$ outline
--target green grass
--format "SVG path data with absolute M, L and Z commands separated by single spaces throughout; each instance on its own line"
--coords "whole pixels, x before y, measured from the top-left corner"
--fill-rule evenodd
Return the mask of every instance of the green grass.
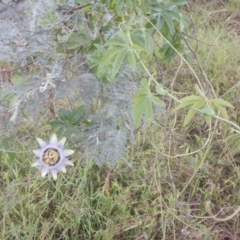
M 228 240 L 240 238 L 240 219 L 238 215 L 227 221 L 219 222 L 210 217 L 205 205 L 210 199 L 213 213 L 223 218 L 231 214 L 240 204 L 240 162 L 239 155 L 232 155 L 226 144 L 225 139 L 230 133 L 230 127 L 224 123 L 215 124 L 210 131 L 200 116 L 196 116 L 191 124 L 185 130 L 182 125 L 186 113 L 184 110 L 174 114 L 168 113 L 158 119 L 161 125 L 154 124 L 136 132 L 136 145 L 129 147 L 125 161 L 120 161 L 118 165 L 110 174 L 110 182 L 109 193 L 105 194 L 108 173 L 109 169 L 105 166 L 98 167 L 90 160 L 86 161 L 82 158 L 81 153 L 77 152 L 70 158 L 75 163 L 75 167 L 68 167 L 66 174 L 59 173 L 57 181 L 47 178 L 42 178 L 38 170 L 29 166 L 35 161 L 31 150 L 37 148 L 36 136 L 47 140 L 51 134 L 50 126 L 41 126 L 45 123 L 40 120 L 37 126 L 26 124 L 20 128 L 15 138 L 6 139 L 6 148 L 13 152 L 3 152 L 1 156 L 0 177 L 1 184 L 0 191 L 0 213 L 1 218 L 0 239 L 24 239 L 110 240 L 138 240 L 151 239 L 162 240 L 183 239 L 216 240 L 220 239 Z M 231 120 L 238 122 L 239 102 L 240 55 L 238 50 L 240 46 L 240 37 L 233 33 L 237 30 L 226 20 L 228 16 L 240 9 L 240 4 L 235 1 L 226 1 L 225 5 L 215 4 L 211 1 L 207 4 L 194 4 L 193 11 L 193 21 L 196 29 L 196 37 L 199 41 L 197 51 L 198 56 L 217 95 L 230 102 L 234 105 L 235 109 L 228 112 Z M 194 94 L 193 85 L 195 81 L 188 68 L 183 64 L 174 82 L 175 71 L 169 72 L 165 85 L 173 83 L 173 90 L 189 95 Z M 212 13 L 209 21 L 205 21 L 210 11 L 227 8 L 227 13 Z M 196 62 L 192 60 L 192 64 L 196 72 L 200 74 Z M 209 136 L 210 141 L 205 147 L 201 148 Z M 174 108 L 174 103 L 170 101 L 169 109 Z M 195 47 L 196 41 L 190 40 L 191 44 Z M 173 70 L 177 69 L 179 65 L 173 65 Z

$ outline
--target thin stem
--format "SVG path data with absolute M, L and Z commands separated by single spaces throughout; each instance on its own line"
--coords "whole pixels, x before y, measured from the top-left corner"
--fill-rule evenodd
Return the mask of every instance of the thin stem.
M 192 72 L 195 77 L 197 80 L 200 87 L 203 92 L 204 92 L 204 89 L 203 88 L 200 80 L 196 73 L 189 63 L 187 61 L 174 46 L 169 42 L 157 28 L 153 24 L 147 17 L 143 16 L 152 26 L 162 37 L 174 50 L 179 56 L 187 65 Z

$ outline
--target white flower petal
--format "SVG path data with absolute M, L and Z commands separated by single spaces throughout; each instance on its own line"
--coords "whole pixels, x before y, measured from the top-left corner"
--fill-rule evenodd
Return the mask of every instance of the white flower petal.
M 57 178 L 57 171 L 56 170 L 52 170 L 51 172 L 54 180 L 58 179 Z
M 63 165 L 59 167 L 59 170 L 63 172 L 64 173 L 66 173 L 66 167 Z
M 33 150 L 33 152 L 37 157 L 41 157 L 42 153 L 42 150 L 40 149 L 35 149 L 37 150 Z
M 50 140 L 49 144 L 56 145 L 58 142 L 56 134 L 53 134 L 50 139 Z
M 47 167 L 44 167 L 42 170 L 41 176 L 44 177 L 48 174 L 49 170 Z
M 62 141 L 59 141 L 59 144 L 63 147 L 66 141 L 66 137 L 65 137 L 60 140 Z
M 64 157 L 66 157 L 74 153 L 74 150 L 62 150 L 62 153 Z
M 32 167 L 39 166 L 40 165 L 39 161 L 37 161 L 31 164 Z
M 36 138 L 36 139 L 38 142 L 41 148 L 42 147 L 43 147 L 47 145 L 47 143 L 41 139 L 40 138 Z
M 65 164 L 67 165 L 74 166 L 74 164 L 72 162 L 67 159 L 65 159 Z

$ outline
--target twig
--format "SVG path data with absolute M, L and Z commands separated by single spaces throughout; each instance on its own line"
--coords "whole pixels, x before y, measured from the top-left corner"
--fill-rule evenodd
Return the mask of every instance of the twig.
M 9 70 L 2 70 L 1 69 L 0 74 L 2 73 L 6 73 L 15 71 L 21 68 L 24 68 L 28 66 L 33 64 L 35 62 L 31 61 L 33 62 L 28 63 L 24 66 L 20 66 Z
M 71 13 L 77 10 L 79 10 L 88 6 L 93 5 L 91 4 L 87 4 L 83 5 L 78 5 L 68 9 L 65 9 L 61 6 L 59 6 L 59 9 L 63 9 L 65 11 L 63 12 L 67 14 L 71 14 Z
M 230 220 L 236 216 L 240 211 L 240 207 L 239 207 L 230 215 L 224 218 L 219 218 L 215 216 L 212 212 L 210 204 L 212 203 L 209 201 L 207 201 L 205 205 L 205 208 L 207 212 L 208 212 L 212 219 L 216 220 L 214 221 L 219 221 L 224 222 Z
M 211 11 L 207 14 L 210 16 L 212 14 L 225 12 L 228 10 L 226 9 L 221 9 L 219 10 Z
M 191 36 L 183 32 L 181 33 L 177 30 L 178 33 L 181 34 L 182 34 L 188 37 L 189 38 L 190 38 L 196 41 L 197 42 L 202 43 L 209 46 L 214 46 L 214 44 L 210 44 L 203 41 L 199 40 L 198 39 Z
M 160 75 L 161 81 L 163 84 L 164 77 L 163 76 L 163 72 L 159 62 L 155 53 L 153 55 L 155 59 L 156 63 L 157 61 L 157 65 Z
M 215 96 L 216 97 L 217 97 L 213 88 L 209 80 L 208 79 L 206 74 L 201 64 L 195 51 L 193 51 L 193 50 L 189 43 L 185 37 L 183 37 L 183 39 L 185 42 L 187 46 L 192 53 L 197 62 L 202 76 L 204 81 L 211 87 L 212 92 Z

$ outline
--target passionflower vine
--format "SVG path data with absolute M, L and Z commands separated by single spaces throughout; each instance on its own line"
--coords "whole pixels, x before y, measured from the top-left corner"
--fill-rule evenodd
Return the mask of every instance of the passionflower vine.
M 59 171 L 66 172 L 66 168 L 65 165 L 69 165 L 74 166 L 74 164 L 66 158 L 70 155 L 74 153 L 74 152 L 75 151 L 71 150 L 64 149 L 64 145 L 66 141 L 66 140 L 65 136 L 62 140 L 58 141 L 56 134 L 53 134 L 51 137 L 49 142 L 45 142 L 45 141 L 39 138 L 36 138 L 41 148 L 39 149 L 33 150 L 33 153 L 37 156 L 38 160 L 31 165 L 34 166 L 38 167 L 41 171 L 41 176 L 44 177 L 49 173 L 50 173 L 56 181 L 57 178 L 57 174 Z

